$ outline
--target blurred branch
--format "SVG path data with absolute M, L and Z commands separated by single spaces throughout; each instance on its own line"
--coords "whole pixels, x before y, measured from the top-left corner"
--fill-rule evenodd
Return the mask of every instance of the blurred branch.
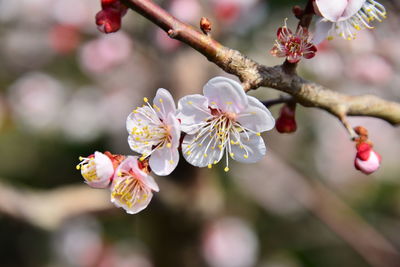
M 58 227 L 63 221 L 69 217 L 85 213 L 106 210 L 112 208 L 109 193 L 105 190 L 95 190 L 86 186 L 66 186 L 61 188 L 45 191 L 36 191 L 24 189 L 24 190 L 15 188 L 0 181 L 0 213 L 28 222 L 41 228 L 48 230 L 52 230 Z
M 236 50 L 224 46 L 212 38 L 208 35 L 204 34 L 188 24 L 182 22 L 174 17 L 151 0 L 121 0 L 122 2 L 135 11 L 139 13 L 167 32 L 170 37 L 181 41 L 187 44 L 202 54 L 210 61 L 214 63 L 226 72 L 237 76 L 241 81 L 246 91 L 264 86 L 288 93 L 298 102 L 304 106 L 319 108 L 325 110 L 340 119 L 347 115 L 356 116 L 368 116 L 380 118 L 394 125 L 400 124 L 400 104 L 395 102 L 386 101 L 373 95 L 351 96 L 335 92 L 321 85 L 307 81 L 297 75 L 295 66 L 290 66 L 286 64 L 270 67 L 262 65 L 250 59 Z
M 400 254 L 392 244 L 361 217 L 349 206 L 324 184 L 315 179 L 310 181 L 309 179 L 272 153 L 271 153 L 255 166 L 251 166 L 247 167 L 242 165 L 238 168 L 234 169 L 232 173 L 235 179 L 239 184 L 240 188 L 267 210 L 271 210 L 271 194 L 279 190 L 279 195 L 273 204 L 279 206 L 274 208 L 278 210 L 283 200 L 286 203 L 298 203 L 309 211 L 324 223 L 359 254 L 370 266 L 377 267 L 398 267 L 400 262 Z M 265 177 L 265 173 L 268 173 L 268 177 Z M 274 169 L 269 167 L 274 165 Z

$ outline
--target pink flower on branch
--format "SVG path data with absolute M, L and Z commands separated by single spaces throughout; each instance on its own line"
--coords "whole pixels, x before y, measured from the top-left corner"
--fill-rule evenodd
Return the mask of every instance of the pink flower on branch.
M 128 156 L 119 166 L 113 179 L 111 197 L 111 202 L 118 207 L 122 207 L 129 214 L 135 214 L 141 211 L 147 207 L 151 200 L 153 195 L 153 191 L 159 192 L 159 188 L 153 177 L 149 175 L 146 167 L 141 164 L 137 159 L 137 157 L 132 156 Z
M 124 5 L 118 0 L 102 0 L 101 5 L 102 3 L 102 10 L 96 14 L 96 23 L 100 31 L 104 33 L 110 33 L 118 31 L 121 27 L 121 21 L 122 17 L 126 14 L 128 8 Z
M 136 109 L 128 116 L 126 124 L 127 130 L 129 134 L 128 142 L 132 150 L 143 155 L 140 159 L 142 162 L 145 158 L 150 157 L 149 162 L 152 171 L 158 175 L 169 175 L 177 166 L 179 159 L 179 154 L 178 150 L 180 137 L 180 125 L 179 121 L 176 117 L 176 108 L 175 103 L 170 93 L 165 89 L 158 89 L 152 105 L 150 105 L 147 98 L 144 98 L 146 105 Z
M 81 157 L 79 158 L 81 162 L 77 165 L 77 169 L 80 170 L 83 177 L 88 185 L 95 188 L 106 188 L 109 186 L 113 176 L 114 176 L 115 170 L 121 161 L 124 160 L 125 156 L 119 155 L 114 155 L 107 151 L 104 154 L 96 151 L 95 153 L 87 157 Z
M 277 34 L 277 39 L 275 44 L 270 52 L 273 56 L 280 57 L 286 57 L 290 63 L 295 63 L 299 62 L 302 57 L 309 59 L 315 56 L 317 49 L 312 43 L 309 39 L 309 33 L 307 29 L 300 26 L 298 27 L 297 31 L 293 34 L 291 30 L 287 27 L 286 22 L 284 26 L 278 29 Z
M 221 160 L 224 154 L 226 155 L 226 164 L 225 171 L 229 171 L 229 157 L 240 162 L 252 163 L 258 161 L 265 155 L 266 151 L 265 144 L 259 133 L 270 130 L 274 127 L 275 123 L 274 119 L 269 111 L 260 101 L 253 97 L 245 94 L 241 85 L 235 81 L 222 77 L 217 77 L 212 79 L 204 86 L 203 91 L 204 95 L 192 95 L 186 96 L 179 100 L 178 105 L 178 117 L 181 121 L 181 129 L 188 134 L 183 138 L 182 152 L 186 160 L 191 164 L 195 166 L 202 167 L 208 166 L 210 168 Z
M 319 13 L 323 18 L 316 23 L 316 30 L 314 38 L 314 43 L 318 44 L 325 39 L 332 39 L 334 34 L 336 34 L 347 40 L 353 40 L 356 36 L 356 32 L 362 29 L 370 29 L 374 28 L 369 24 L 376 20 L 380 22 L 386 17 L 386 11 L 383 5 L 373 0 L 315 0 L 314 5 L 316 13 Z
M 357 152 L 356 157 L 354 163 L 356 169 L 362 172 L 367 175 L 377 171 L 380 166 L 381 161 L 381 157 L 378 153 L 373 150 L 371 145 L 367 143 L 361 143 L 357 145 Z

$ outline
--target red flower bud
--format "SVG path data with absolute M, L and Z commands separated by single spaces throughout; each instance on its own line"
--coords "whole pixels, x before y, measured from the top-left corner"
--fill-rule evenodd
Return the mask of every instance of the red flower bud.
M 276 128 L 278 132 L 283 133 L 291 133 L 296 131 L 297 127 L 297 126 L 295 118 L 295 110 L 296 106 L 294 105 L 287 105 L 285 104 L 281 109 L 279 118 L 277 119 L 276 124 Z
M 362 142 L 364 143 L 361 143 L 357 144 L 356 149 L 357 147 L 357 152 L 354 163 L 356 169 L 368 175 L 376 171 L 380 166 L 381 161 L 381 157 L 378 153 L 373 150 L 371 144 Z
M 110 33 L 118 31 L 121 27 L 121 18 L 125 15 L 127 11 L 127 7 L 125 6 L 117 0 L 102 0 L 102 10 L 96 14 L 96 24 L 98 25 L 98 29 L 102 32 L 106 33 Z

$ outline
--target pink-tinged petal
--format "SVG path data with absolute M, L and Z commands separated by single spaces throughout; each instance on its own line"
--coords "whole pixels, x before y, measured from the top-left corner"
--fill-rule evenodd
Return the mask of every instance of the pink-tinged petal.
M 143 180 L 144 184 L 154 191 L 157 192 L 159 192 L 159 187 L 158 185 L 152 176 L 148 175 L 144 177 L 143 176 L 142 182 Z
M 110 183 L 114 173 L 114 167 L 112 161 L 109 157 L 102 153 L 96 151 L 93 155 L 87 158 L 81 158 L 82 162 L 78 164 L 77 169 L 81 169 L 81 174 L 85 180 L 85 183 L 94 188 L 107 188 Z
M 149 190 L 142 190 L 144 191 L 139 191 L 138 196 L 139 198 L 143 199 L 143 200 L 135 204 L 136 205 L 129 206 L 118 199 L 113 197 L 111 198 L 111 202 L 116 206 L 120 208 L 122 208 L 129 214 L 136 214 L 145 209 L 149 204 L 153 196 L 153 193 Z M 121 181 L 122 184 L 125 181 Z
M 195 135 L 185 135 L 182 145 L 182 153 L 186 161 L 193 165 L 198 167 L 202 167 L 209 166 L 216 163 L 220 161 L 224 153 L 223 147 L 220 148 L 215 142 L 215 139 L 211 140 L 209 131 L 198 138 L 198 141 L 195 141 L 196 137 Z M 212 133 L 214 137 L 215 132 Z
M 254 134 L 250 135 L 248 139 L 245 134 L 241 134 L 241 141 L 242 145 L 231 145 L 232 158 L 237 161 L 245 163 L 254 163 L 259 161 L 265 156 L 266 152 L 266 148 L 262 137 Z
M 349 0 L 315 0 L 316 6 L 317 4 L 318 9 L 322 16 L 330 21 L 335 22 L 339 20 L 344 12 L 349 3 L 348 4 Z
M 323 19 L 320 19 L 320 20 L 316 22 L 316 26 L 313 38 L 313 43 L 317 45 L 328 38 L 331 31 L 334 26 L 335 25 L 331 22 L 327 21 Z
M 156 110 L 158 115 L 162 120 L 166 119 L 169 113 L 176 114 L 176 108 L 175 103 L 172 96 L 168 90 L 161 88 L 159 89 L 158 89 L 155 97 L 153 101 L 153 104 L 157 107 Z
M 179 100 L 178 105 L 178 113 L 177 117 L 181 122 L 181 130 L 189 134 L 195 133 L 199 128 L 199 124 L 203 122 L 208 119 L 211 115 L 211 111 L 208 107 L 208 99 L 201 95 L 195 94 L 197 95 L 189 95 L 184 97 Z
M 339 21 L 342 21 L 347 19 L 351 17 L 357 13 L 361 8 L 366 1 L 367 0 L 348 0 L 348 3 L 344 11 L 339 19 Z
M 377 171 L 380 166 L 381 159 L 379 155 L 375 152 L 373 151 L 372 150 L 368 159 L 364 161 L 356 157 L 354 164 L 355 164 L 356 169 L 360 170 L 362 172 L 367 175 Z
M 179 121 L 174 114 L 170 113 L 167 118 L 166 121 L 166 125 L 167 125 L 169 129 L 169 133 L 171 138 L 171 146 L 172 148 L 176 148 L 179 146 L 180 142 L 180 138 L 181 132 L 180 127 L 180 123 Z
M 100 180 L 106 179 L 110 179 L 113 176 L 114 170 L 112 162 L 110 158 L 104 154 L 100 152 L 96 151 L 94 155 L 95 155 L 94 158 L 96 165 L 96 169 L 97 175 Z
M 269 111 L 256 106 L 249 106 L 246 110 L 238 115 L 237 120 L 244 128 L 249 129 L 257 133 L 258 133 L 270 130 L 275 127 L 275 120 L 272 115 Z
M 233 80 L 223 77 L 216 77 L 212 79 L 204 86 L 203 91 L 204 95 L 208 100 L 211 107 L 219 109 L 223 111 L 230 112 L 238 113 L 245 109 L 248 103 L 247 98 L 242 86 L 237 82 Z
M 179 153 L 177 149 L 175 148 L 169 148 L 166 146 L 163 147 L 154 151 L 150 158 L 149 164 L 152 171 L 156 174 L 160 176 L 165 176 L 170 174 L 176 167 L 179 161 Z

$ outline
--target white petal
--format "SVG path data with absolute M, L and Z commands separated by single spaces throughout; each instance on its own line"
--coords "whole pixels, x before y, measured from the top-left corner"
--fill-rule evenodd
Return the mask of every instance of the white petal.
M 246 108 L 248 104 L 248 100 L 242 86 L 237 82 L 233 80 L 223 77 L 215 77 L 206 84 L 203 89 L 204 96 L 208 99 L 211 107 L 217 108 L 223 111 L 238 113 Z
M 348 4 L 345 9 L 339 20 L 340 21 L 345 20 L 351 17 L 357 13 L 361 8 L 366 1 L 367 0 L 348 0 Z
M 231 152 L 234 154 L 232 158 L 237 161 L 245 163 L 254 163 L 259 161 L 265 156 L 266 152 L 266 148 L 262 137 L 254 134 L 249 136 L 249 140 L 246 135 L 242 134 L 241 135 L 242 148 L 238 145 L 231 145 Z
M 96 172 L 99 179 L 103 180 L 104 179 L 109 179 L 113 176 L 114 170 L 114 168 L 112 162 L 110 158 L 104 154 L 100 152 L 96 151 L 94 155 L 95 155 Z
M 316 0 L 315 2 L 319 10 L 323 17 L 333 22 L 336 22 L 342 15 L 346 8 L 348 4 L 348 0 Z
M 135 140 L 135 138 L 131 135 L 129 135 L 128 138 L 128 143 L 131 149 L 132 150 L 138 153 L 143 154 L 147 154 L 152 150 L 152 146 L 153 144 L 149 142 L 149 144 L 147 145 L 143 145 L 143 142 Z
M 221 150 L 215 143 L 215 139 L 211 141 L 210 136 L 208 131 L 207 133 L 199 138 L 198 141 L 195 141 L 196 135 L 185 135 L 182 145 L 182 151 L 183 155 L 187 162 L 195 166 L 200 167 L 204 167 L 210 165 L 208 164 L 213 164 L 220 161 L 224 153 L 224 149 Z M 215 134 L 214 132 L 211 134 Z
M 334 26 L 335 25 L 331 22 L 327 21 L 323 19 L 321 19 L 316 22 L 316 26 L 313 38 L 313 43 L 316 45 L 327 39 L 328 35 L 330 34 L 331 30 Z
M 169 113 L 176 114 L 176 108 L 175 103 L 172 96 L 168 90 L 161 88 L 159 89 L 158 89 L 155 97 L 152 103 L 158 107 L 159 107 L 159 111 L 157 108 L 157 113 L 160 118 L 164 120 L 166 119 Z
M 180 138 L 181 132 L 180 128 L 181 128 L 179 120 L 178 120 L 174 114 L 170 113 L 167 118 L 165 122 L 169 129 L 169 133 L 171 137 L 171 142 L 172 148 L 176 148 L 179 146 L 180 142 Z
M 201 95 L 189 95 L 180 99 L 178 103 L 178 114 L 177 118 L 181 120 L 181 130 L 187 133 L 193 133 L 197 131 L 199 127 L 198 124 L 204 122 L 207 118 L 211 117 L 211 113 L 208 107 L 208 102 L 207 98 Z
M 148 175 L 146 176 L 141 180 L 148 186 L 148 187 L 154 191 L 159 192 L 159 187 L 158 185 L 152 176 Z
M 270 112 L 269 111 L 267 112 L 255 106 L 250 106 L 243 112 L 238 115 L 237 120 L 244 128 L 249 129 L 255 132 L 259 133 L 270 130 L 275 127 L 275 121 Z
M 154 173 L 160 176 L 162 176 L 169 175 L 176 167 L 179 161 L 179 153 L 177 149 L 175 148 L 169 148 L 165 146 L 162 148 L 158 149 L 152 153 L 149 163 L 151 168 Z
M 153 196 L 153 194 L 150 189 L 147 191 L 140 191 L 139 194 L 139 198 L 140 196 L 143 200 L 139 202 L 137 202 L 133 205 L 130 207 L 128 207 L 125 203 L 121 203 L 118 198 L 111 198 L 111 201 L 115 206 L 123 208 L 129 214 L 134 214 L 138 213 L 144 209 L 148 206 Z M 143 196 L 146 195 L 146 197 Z

